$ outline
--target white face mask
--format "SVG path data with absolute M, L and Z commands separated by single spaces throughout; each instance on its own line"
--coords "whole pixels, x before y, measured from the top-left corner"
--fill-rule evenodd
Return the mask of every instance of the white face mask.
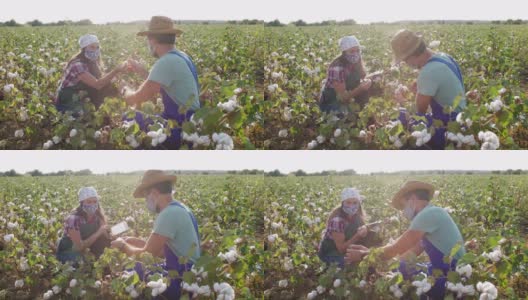
M 157 57 L 157 55 L 155 51 L 155 47 L 148 41 L 150 40 L 147 40 L 147 44 L 149 51 L 152 56 Z
M 148 210 L 154 213 L 158 213 L 158 208 L 154 199 L 149 195 L 148 194 L 146 198 L 147 206 Z
M 415 208 L 410 205 L 411 200 L 408 200 L 406 204 L 405 205 L 403 213 L 406 218 L 410 221 L 415 217 Z

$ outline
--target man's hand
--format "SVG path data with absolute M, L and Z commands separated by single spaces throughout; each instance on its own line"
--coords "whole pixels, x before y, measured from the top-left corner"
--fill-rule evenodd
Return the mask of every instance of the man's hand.
M 146 67 L 139 62 L 133 59 L 128 59 L 127 62 L 127 66 L 128 70 L 137 73 L 142 74 L 146 72 Z
M 348 264 L 358 262 L 362 260 L 363 256 L 367 255 L 369 253 L 369 249 L 361 245 L 350 245 L 347 249 L 345 257 L 345 262 Z
M 119 249 L 121 250 L 124 246 L 126 244 L 124 240 L 120 237 L 111 242 L 111 247 L 114 248 Z

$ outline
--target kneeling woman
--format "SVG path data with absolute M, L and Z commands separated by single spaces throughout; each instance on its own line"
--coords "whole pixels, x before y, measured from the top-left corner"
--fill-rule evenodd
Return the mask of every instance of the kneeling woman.
M 79 190 L 78 194 L 80 206 L 66 218 L 64 225 L 64 234 L 59 243 L 57 251 L 57 259 L 64 263 L 69 261 L 74 262 L 82 259 L 84 250 L 89 249 L 97 258 L 103 253 L 104 249 L 110 246 L 110 237 L 106 223 L 106 218 L 103 210 L 99 203 L 100 198 L 93 187 L 84 187 Z
M 103 66 L 100 53 L 100 47 L 98 38 L 94 35 L 84 35 L 79 40 L 81 51 L 72 58 L 67 64 L 59 86 L 55 103 L 57 110 L 62 112 L 71 111 L 78 114 L 82 109 L 82 103 L 81 101 L 84 96 L 88 97 L 97 109 L 104 101 L 104 97 L 111 97 L 119 95 L 118 89 L 111 84 L 112 79 L 125 70 L 127 64 L 122 64 L 107 74 L 103 76 L 101 70 Z M 81 91 L 86 93 L 85 95 Z
M 328 219 L 326 229 L 322 240 L 319 246 L 319 256 L 321 260 L 327 264 L 337 263 L 339 267 L 344 267 L 344 259 L 347 248 L 351 245 L 359 245 L 370 246 L 369 241 L 373 238 L 370 233 L 365 225 L 365 220 L 366 216 L 362 208 L 361 204 L 364 198 L 356 188 L 347 188 L 342 191 L 341 198 L 341 204 L 332 211 Z
M 352 36 L 347 36 L 339 39 L 339 45 L 342 52 L 330 65 L 327 74 L 326 82 L 322 91 L 319 105 L 322 112 L 328 112 L 347 113 L 349 104 L 353 102 L 358 103 L 361 109 L 366 105 L 369 99 L 369 90 L 372 84 L 369 79 L 363 80 L 366 76 L 366 71 L 362 59 L 360 45 L 356 37 Z

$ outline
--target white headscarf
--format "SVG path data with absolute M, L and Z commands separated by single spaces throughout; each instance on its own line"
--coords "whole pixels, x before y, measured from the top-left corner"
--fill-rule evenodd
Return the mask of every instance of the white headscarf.
M 355 188 L 344 188 L 341 194 L 341 201 L 344 201 L 351 198 L 356 199 L 361 203 L 365 198 L 365 197 L 361 195 L 359 190 Z
M 100 198 L 95 188 L 93 187 L 84 187 L 80 189 L 78 193 L 79 202 L 81 202 L 87 199 L 95 197 L 99 202 Z
M 81 49 L 86 47 L 91 44 L 95 43 L 99 43 L 98 37 L 94 35 L 90 34 L 86 34 L 86 35 L 81 36 L 79 40 L 79 45 Z
M 358 39 L 354 36 L 346 36 L 340 39 L 339 40 L 339 46 L 341 50 L 341 51 L 345 51 L 351 48 L 356 47 L 360 47 L 360 44 Z

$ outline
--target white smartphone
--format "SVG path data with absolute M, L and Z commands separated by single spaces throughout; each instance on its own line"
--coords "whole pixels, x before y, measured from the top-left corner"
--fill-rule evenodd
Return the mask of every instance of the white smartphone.
M 116 236 L 125 232 L 129 230 L 129 229 L 128 225 L 126 221 L 123 221 L 111 227 L 111 234 L 114 236 Z

